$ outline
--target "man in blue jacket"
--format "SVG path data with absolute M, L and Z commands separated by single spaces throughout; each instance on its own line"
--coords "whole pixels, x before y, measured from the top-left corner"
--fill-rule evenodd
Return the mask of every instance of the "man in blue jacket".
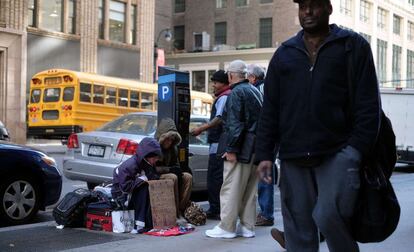
M 294 0 L 299 6 L 298 14 L 300 23 L 303 29 L 294 37 L 283 43 L 277 50 L 270 62 L 265 82 L 264 103 L 258 129 L 256 153 L 256 161 L 260 162 L 258 170 L 264 180 L 268 181 L 272 178 L 267 176 L 272 165 L 274 147 L 278 145 L 281 162 L 281 174 L 280 185 L 283 217 L 287 251 L 318 251 L 319 245 L 318 229 L 325 237 L 330 251 L 360 251 L 350 232 L 350 219 L 352 215 L 360 184 L 359 171 L 362 157 L 372 148 L 378 131 L 380 114 L 379 92 L 374 64 L 370 47 L 367 41 L 357 34 L 329 24 L 332 7 L 329 0 Z M 348 88 L 347 65 L 347 54 L 352 52 L 354 74 L 352 82 L 353 89 L 350 94 Z

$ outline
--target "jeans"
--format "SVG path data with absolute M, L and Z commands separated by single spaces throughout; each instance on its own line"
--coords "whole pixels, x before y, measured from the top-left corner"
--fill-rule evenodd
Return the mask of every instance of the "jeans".
M 210 206 L 209 211 L 214 214 L 220 214 L 220 190 L 222 186 L 223 180 L 223 159 L 215 154 L 210 154 L 208 164 L 207 182 L 208 194 L 208 199 Z
M 274 220 L 274 183 L 268 184 L 264 181 L 260 181 L 258 184 L 258 201 L 260 209 L 260 215 L 269 220 Z M 272 176 L 274 173 L 272 168 L 272 170 Z

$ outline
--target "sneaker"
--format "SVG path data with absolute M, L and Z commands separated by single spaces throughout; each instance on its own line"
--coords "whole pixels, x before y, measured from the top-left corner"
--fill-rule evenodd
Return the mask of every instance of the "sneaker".
M 132 234 L 138 234 L 138 230 L 137 229 L 133 229 L 129 232 Z
M 250 230 L 241 224 L 238 224 L 237 227 L 236 232 L 237 236 L 240 236 L 246 238 L 251 238 L 255 236 L 255 231 Z
M 256 224 L 254 225 L 259 226 L 273 226 L 274 224 L 274 220 L 268 219 L 259 214 L 256 219 Z
M 213 228 L 214 229 L 207 230 L 205 231 L 205 235 L 209 237 L 216 238 L 224 238 L 229 239 L 234 238 L 236 237 L 236 233 L 232 232 L 228 232 L 228 231 L 221 229 L 218 225 Z
M 279 230 L 276 228 L 272 228 L 271 231 L 271 236 L 272 236 L 274 240 L 276 240 L 283 249 L 285 249 L 285 241 L 284 232 Z

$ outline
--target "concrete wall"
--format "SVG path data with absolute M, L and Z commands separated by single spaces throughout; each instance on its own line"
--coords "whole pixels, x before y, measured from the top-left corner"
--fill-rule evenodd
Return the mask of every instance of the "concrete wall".
M 139 71 L 140 67 L 139 63 L 140 55 L 138 51 L 135 51 L 126 49 L 110 47 L 102 46 L 98 46 L 98 74 L 133 79 L 139 79 L 140 75 Z

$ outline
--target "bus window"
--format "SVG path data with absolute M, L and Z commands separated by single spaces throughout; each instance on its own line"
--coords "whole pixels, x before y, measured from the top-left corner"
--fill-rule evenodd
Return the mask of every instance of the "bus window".
M 91 101 L 91 84 L 84 83 L 80 83 L 80 96 L 79 98 L 81 102 L 86 102 L 90 103 Z
M 104 104 L 104 86 L 98 85 L 93 85 L 93 103 L 100 104 Z
M 128 90 L 126 89 L 118 89 L 118 106 L 127 107 L 128 107 Z
M 60 95 L 60 88 L 48 88 L 44 90 L 43 101 L 44 102 L 55 102 L 59 101 Z
M 30 101 L 32 103 L 38 103 L 40 101 L 41 91 L 40 89 L 36 89 L 32 90 Z
M 153 94 L 151 93 L 146 93 L 142 92 L 141 95 L 141 108 L 143 109 L 147 109 L 152 110 L 153 108 Z
M 137 91 L 132 91 L 131 89 L 130 94 L 130 107 L 133 108 L 139 108 L 139 92 Z
M 63 96 L 63 101 L 73 101 L 74 95 L 74 87 L 66 87 L 65 89 L 64 87 Z
M 112 87 L 107 87 L 106 90 L 106 104 L 115 105 L 116 105 L 116 88 Z

